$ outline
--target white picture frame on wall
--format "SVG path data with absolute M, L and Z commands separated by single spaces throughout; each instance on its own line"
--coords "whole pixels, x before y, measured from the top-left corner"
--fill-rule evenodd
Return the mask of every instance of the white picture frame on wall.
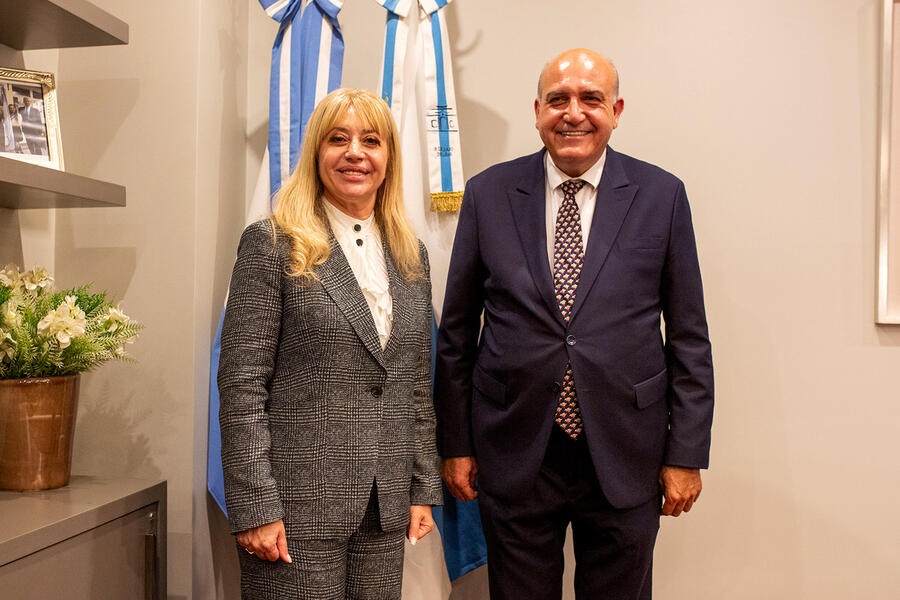
M 56 95 L 55 77 L 52 73 L 0 67 L 0 156 L 61 170 L 64 168 Z
M 883 9 L 882 61 L 880 110 L 878 191 L 876 220 L 877 234 L 876 295 L 876 324 L 900 324 L 900 110 L 891 110 L 900 100 L 900 27 L 900 0 L 884 0 Z

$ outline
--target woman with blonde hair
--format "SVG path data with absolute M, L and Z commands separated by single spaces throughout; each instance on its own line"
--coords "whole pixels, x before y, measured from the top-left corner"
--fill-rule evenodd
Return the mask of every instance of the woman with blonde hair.
M 299 165 L 276 197 L 274 216 L 248 226 L 241 238 L 224 322 L 218 382 L 221 404 L 222 457 L 229 522 L 239 546 L 243 598 L 400 598 L 404 536 L 413 544 L 433 528 L 430 507 L 441 503 L 430 381 L 431 293 L 427 254 L 405 217 L 398 134 L 388 106 L 380 98 L 364 90 L 340 89 L 323 98 L 308 121 Z

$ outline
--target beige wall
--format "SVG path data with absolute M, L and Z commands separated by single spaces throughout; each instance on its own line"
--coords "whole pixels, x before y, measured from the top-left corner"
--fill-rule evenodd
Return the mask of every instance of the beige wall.
M 880 0 L 722 2 L 711 0 L 611 3 L 576 0 L 557 13 L 538 0 L 456 0 L 448 7 L 466 174 L 471 175 L 491 164 L 538 149 L 532 105 L 537 70 L 554 52 L 581 44 L 606 52 L 620 68 L 625 111 L 611 145 L 677 173 L 688 186 L 701 256 L 719 391 L 711 466 L 701 502 L 688 516 L 664 520 L 656 555 L 655 587 L 658 598 L 796 599 L 890 598 L 900 594 L 900 545 L 894 500 L 900 493 L 900 412 L 895 372 L 900 361 L 900 328 L 874 326 L 876 144 Z M 254 0 L 163 2 L 93 0 L 132 26 L 129 46 L 25 53 L 25 66 L 50 63 L 57 74 L 67 170 L 126 185 L 127 208 L 19 212 L 0 209 L 0 259 L 52 264 L 62 285 L 90 281 L 123 299 L 125 310 L 148 325 L 134 350 L 138 365 L 111 365 L 85 377 L 75 447 L 76 472 L 166 478 L 169 482 L 169 597 L 235 598 L 235 558 L 221 518 L 204 494 L 208 352 L 266 136 L 269 51 L 276 28 Z M 341 15 L 346 35 L 345 84 L 374 87 L 380 58 L 382 8 L 363 0 L 347 3 Z M 486 598 L 478 576 L 453 597 Z M 6 65 L 22 56 L 0 47 Z
M 612 142 L 614 148 L 666 167 L 685 181 L 692 205 L 703 269 L 718 388 L 711 468 L 701 502 L 688 516 L 663 521 L 656 557 L 655 587 L 658 598 L 884 598 L 900 596 L 900 575 L 890 566 L 900 564 L 900 518 L 892 506 L 900 491 L 900 393 L 895 374 L 900 364 L 900 328 L 874 326 L 875 199 L 880 18 L 880 0 L 762 0 L 754 3 L 706 0 L 607 2 L 573 1 L 557 12 L 540 0 L 454 1 L 448 9 L 465 171 L 469 176 L 495 162 L 538 149 L 532 108 L 537 72 L 548 57 L 567 47 L 585 45 L 607 53 L 620 69 L 625 110 Z M 349 34 L 344 82 L 374 85 L 379 54 L 354 58 Z M 365 29 L 380 38 L 380 22 L 369 17 L 369 3 L 349 3 L 342 12 L 346 29 Z

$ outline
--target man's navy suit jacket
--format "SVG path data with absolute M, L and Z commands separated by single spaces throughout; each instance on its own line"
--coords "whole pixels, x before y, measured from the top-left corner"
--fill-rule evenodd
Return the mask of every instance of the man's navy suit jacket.
M 571 362 L 588 445 L 601 488 L 612 505 L 621 508 L 636 506 L 659 494 L 658 475 L 663 464 L 704 469 L 708 464 L 713 404 L 713 371 L 698 260 L 689 206 L 682 181 L 661 169 L 607 148 L 606 164 L 597 190 L 596 206 L 570 321 L 566 324 L 558 308 L 548 259 L 545 214 L 544 151 L 488 168 L 467 183 L 454 242 L 439 335 L 434 394 L 438 420 L 438 446 L 442 457 L 475 456 L 479 465 L 478 487 L 493 496 L 511 499 L 527 494 L 539 470 L 554 422 L 557 399 L 567 362 Z M 665 338 L 660 328 L 661 314 L 665 324 Z

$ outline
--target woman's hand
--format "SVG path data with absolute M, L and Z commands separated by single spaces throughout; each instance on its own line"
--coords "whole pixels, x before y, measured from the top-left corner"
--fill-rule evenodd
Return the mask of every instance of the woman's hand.
M 263 560 L 276 561 L 280 558 L 288 563 L 293 562 L 288 552 L 284 525 L 282 519 L 274 522 L 266 524 L 240 532 L 236 534 L 237 541 L 248 552 Z
M 435 525 L 432 516 L 431 506 L 427 505 L 414 505 L 410 507 L 410 523 L 407 537 L 412 545 L 416 544 L 417 540 L 422 538 L 430 532 L 431 532 Z

